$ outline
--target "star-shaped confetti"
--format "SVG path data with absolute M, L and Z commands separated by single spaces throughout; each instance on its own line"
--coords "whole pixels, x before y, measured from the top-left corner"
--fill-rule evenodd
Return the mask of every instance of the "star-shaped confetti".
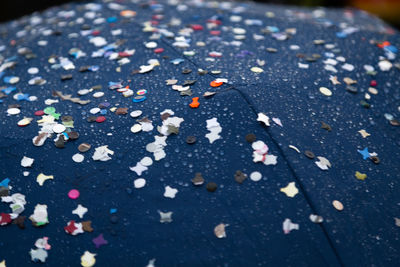
M 280 189 L 281 192 L 285 193 L 288 197 L 292 197 L 293 198 L 299 191 L 297 187 L 295 186 L 295 182 L 291 182 L 285 187 Z
M 129 167 L 131 171 L 137 172 L 135 173 L 140 176 L 142 173 L 143 172 L 149 169 L 145 166 L 144 166 L 139 162 L 138 161 L 135 167 Z
M 71 214 L 75 214 L 77 215 L 82 219 L 84 215 L 88 210 L 88 209 L 80 204 L 79 204 L 77 208 L 71 212 L 73 213 Z
M 356 171 L 355 176 L 355 177 L 360 180 L 364 180 L 368 177 L 367 176 L 365 173 L 361 173 L 358 171 Z
M 81 265 L 84 267 L 90 267 L 94 266 L 94 265 L 96 261 L 95 257 L 97 255 L 89 252 L 90 251 L 85 251 L 83 255 L 81 257 Z
M 31 249 L 29 253 L 30 253 L 31 257 L 31 260 L 35 262 L 39 261 L 43 263 L 45 262 L 48 256 L 48 255 L 47 251 L 41 248 L 37 249 Z
M 173 212 L 169 211 L 171 212 L 165 212 L 165 213 L 161 211 L 158 211 L 160 216 L 160 223 L 168 223 L 172 222 L 172 216 Z
M 264 155 L 265 158 L 263 162 L 266 165 L 276 165 L 277 163 L 277 156 L 270 154 L 266 154 L 268 155 Z
M 337 76 L 330 76 L 329 80 L 335 85 L 341 84 L 338 80 Z
M 370 156 L 370 154 L 368 150 L 368 147 L 367 147 L 362 150 L 357 150 L 363 157 L 364 160 L 368 159 Z
M 108 244 L 108 241 L 104 239 L 103 234 L 100 234 L 99 236 L 93 239 L 92 240 L 93 243 L 95 244 L 96 248 L 99 248 L 100 246 Z
M 68 224 L 68 225 L 64 227 L 64 229 L 67 233 L 71 234 L 75 233 L 73 232 L 78 229 L 75 225 L 75 221 L 73 220 L 71 220 Z
M 169 186 L 166 186 L 165 188 L 164 197 L 171 198 L 175 198 L 175 196 L 178 192 L 178 190 Z
M 46 175 L 42 173 L 40 173 L 37 177 L 36 181 L 38 182 L 40 186 L 43 186 L 44 182 L 49 179 L 54 179 L 54 176 L 52 175 Z
M 365 138 L 371 135 L 363 129 L 361 130 L 360 130 L 357 132 L 361 134 L 363 138 Z

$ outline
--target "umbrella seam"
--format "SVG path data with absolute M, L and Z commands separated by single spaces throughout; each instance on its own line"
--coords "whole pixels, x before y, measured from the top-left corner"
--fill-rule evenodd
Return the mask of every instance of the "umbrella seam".
M 311 209 L 314 213 L 317 213 L 315 208 L 305 189 L 304 188 L 302 183 L 289 161 L 280 145 L 266 127 L 262 127 L 268 135 L 276 146 L 286 163 L 290 171 L 299 185 L 299 187 L 303 194 L 307 203 L 308 203 Z M 341 266 L 344 266 L 343 262 L 336 248 L 335 247 L 333 242 L 328 233 L 328 232 L 324 226 L 323 223 L 319 224 L 323 232 L 327 239 L 329 244 L 335 255 L 338 261 Z M 230 87 L 229 89 L 237 91 L 240 95 L 245 101 L 256 116 L 258 114 L 254 107 L 254 106 L 244 93 L 239 89 L 234 86 Z

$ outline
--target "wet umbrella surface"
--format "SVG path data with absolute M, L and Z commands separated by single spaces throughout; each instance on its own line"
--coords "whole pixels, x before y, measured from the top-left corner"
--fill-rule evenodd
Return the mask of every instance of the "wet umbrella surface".
M 32 266 L 42 263 L 48 266 L 395 266 L 400 262 L 400 196 L 399 192 L 400 154 L 400 63 L 398 59 L 399 33 L 376 18 L 358 10 L 348 9 L 332 10 L 248 4 L 172 0 L 168 1 L 103 1 L 60 6 L 7 23 L 0 26 L 0 266 Z

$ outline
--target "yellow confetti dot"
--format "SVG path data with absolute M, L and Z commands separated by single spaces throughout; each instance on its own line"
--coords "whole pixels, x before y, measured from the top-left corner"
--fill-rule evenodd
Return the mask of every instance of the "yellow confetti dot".
M 251 70 L 252 72 L 259 73 L 263 72 L 264 70 L 258 67 L 252 67 Z
M 357 171 L 356 171 L 355 175 L 357 179 L 362 180 L 366 180 L 364 179 L 368 176 L 365 174 L 361 173 Z
M 42 173 L 40 173 L 37 177 L 36 181 L 38 182 L 40 186 L 43 186 L 44 182 L 49 179 L 53 179 L 55 177 L 52 175 L 46 175 Z
M 327 96 L 331 96 L 332 94 L 331 90 L 325 87 L 320 87 L 319 90 L 323 95 Z
M 90 267 L 94 266 L 94 265 L 96 261 L 95 257 L 96 255 L 97 254 L 93 254 L 88 251 L 85 251 L 83 255 L 81 257 L 81 265 L 84 267 Z
M 0 267 L 6 267 L 6 263 L 4 259 L 1 263 L 0 261 Z
M 289 197 L 293 197 L 299 192 L 296 186 L 295 187 L 295 182 L 291 182 L 285 187 L 280 189 L 280 191 L 284 193 Z
M 34 118 L 23 118 L 25 119 L 20 119 L 22 120 L 18 121 L 17 125 L 20 126 L 26 126 L 30 124 L 33 119 Z

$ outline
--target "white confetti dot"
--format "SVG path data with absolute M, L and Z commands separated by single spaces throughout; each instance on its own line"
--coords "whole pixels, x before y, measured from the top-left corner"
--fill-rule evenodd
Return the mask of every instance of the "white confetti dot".
M 140 162 L 140 164 L 147 167 L 152 165 L 153 164 L 153 160 L 149 157 L 144 157 Z
M 104 97 L 104 92 L 97 92 L 93 94 L 93 97 L 98 98 L 102 97 L 103 95 Z
M 262 174 L 260 172 L 254 171 L 256 172 L 252 172 L 250 175 L 250 178 L 251 180 L 256 182 L 262 179 Z
M 157 43 L 155 42 L 149 42 L 145 44 L 146 48 L 148 48 L 152 49 L 157 47 Z
M 74 154 L 72 157 L 73 160 L 78 163 L 82 162 L 84 160 L 84 156 L 82 154 L 76 153 L 78 154 Z
M 67 128 L 63 125 L 61 124 L 58 124 L 54 125 L 52 129 L 53 131 L 53 132 L 57 133 L 61 133 L 65 131 L 66 129 Z
M 37 74 L 39 71 L 39 69 L 35 67 L 32 67 L 28 69 L 28 73 L 31 74 Z
M 20 109 L 16 108 L 9 108 L 7 111 L 8 114 L 11 115 L 16 115 L 20 113 Z
M 92 114 L 98 114 L 96 113 L 100 112 L 100 108 L 96 108 L 98 107 L 90 109 L 89 113 L 90 112 Z
M 140 132 L 142 130 L 142 126 L 140 124 L 136 124 L 131 127 L 131 132 L 136 133 Z
M 134 110 L 136 111 L 132 111 L 130 114 L 131 117 L 134 118 L 139 117 L 142 113 L 142 111 L 140 110 Z
M 134 184 L 135 188 L 141 188 L 145 186 L 146 182 L 146 180 L 142 178 L 137 178 L 139 179 L 135 179 Z

